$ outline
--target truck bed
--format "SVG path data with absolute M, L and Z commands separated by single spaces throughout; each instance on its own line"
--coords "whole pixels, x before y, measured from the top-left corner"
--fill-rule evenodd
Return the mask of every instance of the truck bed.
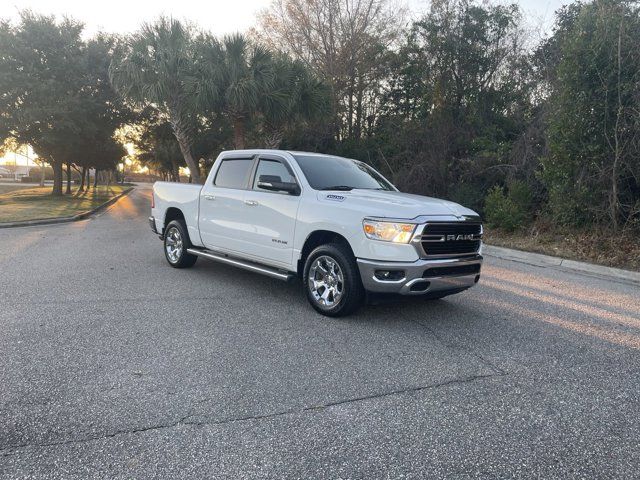
M 199 195 L 203 185 L 197 184 L 170 182 L 155 182 L 153 186 L 153 190 L 155 205 L 153 211 L 153 215 L 159 224 L 166 216 L 167 209 L 174 207 L 180 210 L 185 218 L 190 237 L 196 245 L 200 240 L 198 228 Z M 159 231 L 164 227 L 163 223 L 156 226 Z

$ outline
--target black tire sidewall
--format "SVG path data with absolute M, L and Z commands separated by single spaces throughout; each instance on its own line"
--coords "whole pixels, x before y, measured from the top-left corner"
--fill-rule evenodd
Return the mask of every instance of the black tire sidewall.
M 187 253 L 186 251 L 191 245 L 188 234 L 184 225 L 181 221 L 173 220 L 167 226 L 164 232 L 168 232 L 172 228 L 177 228 L 182 238 L 183 246 L 179 259 L 176 263 L 171 262 L 167 254 L 166 247 L 166 233 L 163 242 L 163 248 L 166 260 L 173 268 L 183 268 L 191 266 L 195 263 L 196 256 Z
M 357 264 L 350 249 L 340 244 L 326 244 L 318 247 L 312 251 L 306 259 L 303 274 L 303 286 L 305 290 L 305 294 L 309 302 L 314 309 L 323 315 L 332 317 L 343 316 L 351 313 L 357 309 L 361 304 L 364 296 L 364 289 L 363 289 Z M 325 309 L 318 305 L 310 290 L 308 279 L 310 269 L 315 259 L 321 256 L 328 256 L 337 262 L 343 273 L 344 279 L 344 292 L 341 301 L 335 306 L 329 309 Z

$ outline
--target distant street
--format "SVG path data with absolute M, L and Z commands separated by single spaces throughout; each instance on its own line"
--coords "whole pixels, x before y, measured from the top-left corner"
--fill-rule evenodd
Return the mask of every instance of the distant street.
M 167 266 L 159 239 L 148 228 L 150 186 L 141 186 L 95 218 L 70 224 L 0 230 L 0 479 L 19 478 L 229 478 L 369 479 L 388 478 L 640 478 L 640 287 L 601 279 L 487 257 L 479 287 L 441 301 L 408 300 L 367 307 L 347 319 L 328 319 L 317 314 L 308 306 L 299 283 L 288 284 L 200 259 L 193 269 L 177 270 Z

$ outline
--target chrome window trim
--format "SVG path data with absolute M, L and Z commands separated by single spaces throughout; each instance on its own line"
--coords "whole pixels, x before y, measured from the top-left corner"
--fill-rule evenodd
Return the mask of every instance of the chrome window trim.
M 230 155 L 222 157 L 217 165 L 215 173 L 211 182 L 211 186 L 221 189 L 232 190 L 241 190 L 239 191 L 249 190 L 248 185 L 250 177 L 256 164 L 256 156 L 250 156 L 238 154 L 232 155 Z M 218 176 L 222 165 L 225 161 L 229 161 L 232 160 L 248 160 L 252 162 L 248 172 L 245 176 L 243 187 L 240 188 L 217 185 L 216 182 Z
M 291 196 L 301 196 L 304 191 L 304 187 L 291 163 L 284 156 L 268 153 L 266 154 L 259 154 L 255 160 L 255 162 L 251 170 L 249 181 L 248 190 L 256 192 L 268 193 Z M 269 191 L 267 190 L 255 188 L 254 186 L 256 178 L 255 178 L 259 164 L 262 159 L 269 161 L 276 161 L 282 163 L 293 177 L 300 191 L 299 195 L 294 195 L 284 192 Z

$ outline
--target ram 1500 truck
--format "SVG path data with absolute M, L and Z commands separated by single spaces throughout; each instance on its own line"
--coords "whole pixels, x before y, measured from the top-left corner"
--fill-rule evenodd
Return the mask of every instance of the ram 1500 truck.
M 223 151 L 216 160 L 204 185 L 158 182 L 154 183 L 150 227 L 163 241 L 166 260 L 174 268 L 191 267 L 201 257 L 232 265 L 283 280 L 300 278 L 310 304 L 319 312 L 328 316 L 346 315 L 354 311 L 363 301 L 368 293 L 391 293 L 439 298 L 463 291 L 478 282 L 481 268 L 482 226 L 479 216 L 473 211 L 453 202 L 400 192 L 378 172 L 363 162 L 324 154 L 270 150 Z

